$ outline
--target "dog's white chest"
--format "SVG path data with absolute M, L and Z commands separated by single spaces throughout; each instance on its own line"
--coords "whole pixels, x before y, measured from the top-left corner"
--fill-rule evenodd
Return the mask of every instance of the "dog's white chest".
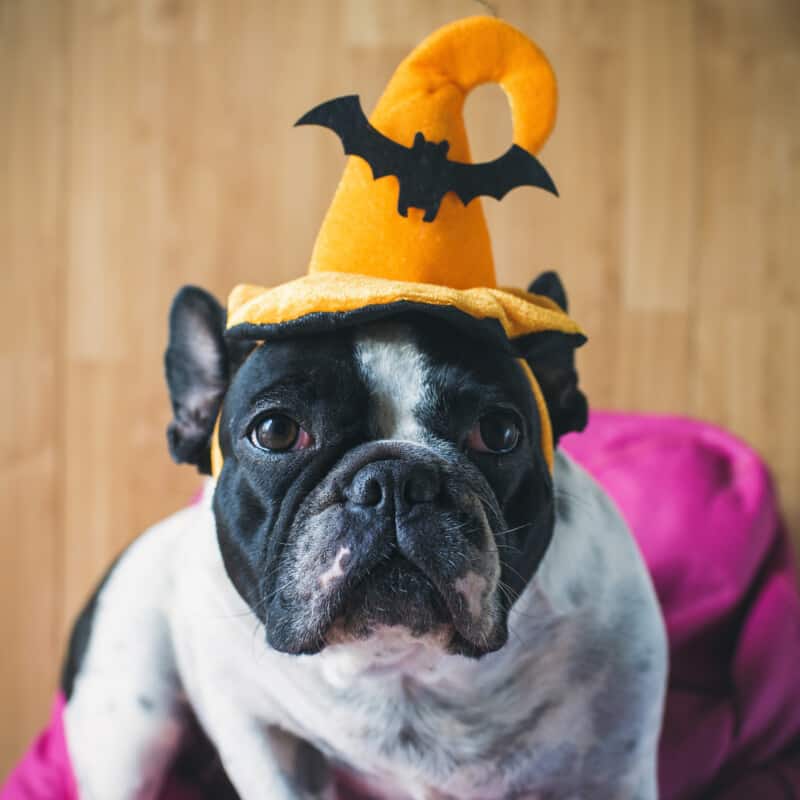
M 244 800 L 264 796 L 266 776 L 281 774 L 267 743 L 267 731 L 280 729 L 315 746 L 334 763 L 351 771 L 378 797 L 418 800 L 504 800 L 509 797 L 535 797 L 545 788 L 561 797 L 604 797 L 599 786 L 623 786 L 621 797 L 655 797 L 655 757 L 666 671 L 665 636 L 652 587 L 631 537 L 608 501 L 583 472 L 560 455 L 556 466 L 557 496 L 564 499 L 553 540 L 537 574 L 511 612 L 509 643 L 479 660 L 442 655 L 434 644 L 405 639 L 396 630 L 360 643 L 335 645 L 314 656 L 286 656 L 267 647 L 262 627 L 229 582 L 221 562 L 211 512 L 203 506 L 154 528 L 136 548 L 135 558 L 124 556 L 116 572 L 132 585 L 146 585 L 155 563 L 169 571 L 168 579 L 158 582 L 164 595 L 152 598 L 153 612 L 170 633 L 176 671 L 188 701 L 218 749 Z M 116 764 L 113 739 L 85 752 L 76 736 L 69 746 L 78 770 L 94 763 Z M 100 706 L 88 687 L 102 690 L 102 683 L 88 680 L 70 703 L 69 722 L 76 726 Z M 109 636 L 120 630 L 140 647 L 147 646 L 149 634 L 108 606 Z M 113 693 L 123 701 L 135 703 L 141 687 L 117 681 Z M 107 651 L 108 641 L 93 639 L 87 658 Z M 98 617 L 96 631 L 107 629 Z
M 240 715 L 245 711 L 263 724 L 276 725 L 311 743 L 335 762 L 353 768 L 378 796 L 419 798 L 456 797 L 462 800 L 505 798 L 513 787 L 561 787 L 563 798 L 581 789 L 583 769 L 599 774 L 622 763 L 652 760 L 660 717 L 665 669 L 664 635 L 650 583 L 631 538 L 609 503 L 583 472 L 560 456 L 557 469 L 560 496 L 581 498 L 562 510 L 553 542 L 537 576 L 512 610 L 509 642 L 504 648 L 479 660 L 439 655 L 435 647 L 407 643 L 396 632 L 370 642 L 333 646 L 314 656 L 289 656 L 270 651 L 254 618 L 214 565 L 217 547 L 209 538 L 199 571 L 206 584 L 186 586 L 175 606 L 178 657 L 192 704 L 214 729 L 237 735 Z M 206 597 L 210 606 L 198 610 L 197 597 Z

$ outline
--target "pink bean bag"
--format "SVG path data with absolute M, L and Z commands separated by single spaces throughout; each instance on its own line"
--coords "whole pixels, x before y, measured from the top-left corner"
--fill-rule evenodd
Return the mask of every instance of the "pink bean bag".
M 603 413 L 594 415 L 585 434 L 568 436 L 563 446 L 609 491 L 629 523 L 651 572 L 668 628 L 671 664 L 666 713 L 660 747 L 660 788 L 664 800 L 712 799 L 722 800 L 786 800 L 800 797 L 800 597 L 790 546 L 767 469 L 752 450 L 726 432 L 704 423 L 684 419 Z
M 653 576 L 669 632 L 671 655 L 669 691 L 660 752 L 661 797 L 665 799 L 782 800 L 800 797 L 800 599 L 787 536 L 781 524 L 773 488 L 763 462 L 746 446 L 720 429 L 691 420 L 595 412 L 585 433 L 566 437 L 562 446 L 590 471 L 616 501 L 631 526 Z M 77 800 L 61 723 L 62 699 L 56 699 L 49 727 L 33 745 L 0 793 L 1 800 Z M 186 787 L 172 780 L 162 793 L 162 800 L 199 800 L 204 794 L 201 787 Z

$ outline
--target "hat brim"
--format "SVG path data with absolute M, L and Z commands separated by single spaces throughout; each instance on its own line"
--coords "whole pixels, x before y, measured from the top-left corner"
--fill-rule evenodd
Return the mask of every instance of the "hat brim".
M 227 337 L 236 340 L 271 341 L 304 335 L 326 333 L 343 328 L 410 314 L 423 314 L 437 318 L 457 328 L 467 336 L 483 341 L 515 357 L 529 355 L 532 349 L 547 348 L 549 343 L 566 335 L 575 348 L 587 340 L 579 326 L 550 299 L 515 289 L 484 288 L 461 290 L 430 284 L 393 281 L 367 276 L 336 273 L 315 273 L 273 288 L 241 286 L 234 290 L 229 301 Z

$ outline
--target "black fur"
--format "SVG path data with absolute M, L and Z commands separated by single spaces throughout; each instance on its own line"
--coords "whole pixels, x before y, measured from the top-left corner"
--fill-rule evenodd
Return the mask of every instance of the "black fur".
M 435 381 L 441 388 L 441 402 L 432 417 L 424 421 L 446 439 L 457 438 L 457 432 L 467 426 L 476 414 L 476 406 L 509 401 L 520 410 L 527 425 L 525 440 L 515 452 L 503 457 L 471 452 L 468 457 L 480 471 L 497 500 L 509 531 L 497 541 L 504 552 L 502 581 L 510 589 L 512 602 L 525 586 L 541 560 L 550 541 L 554 516 L 551 478 L 540 448 L 540 423 L 528 382 L 514 359 L 500 356 L 490 348 L 476 342 L 466 347 L 463 337 L 443 326 L 421 318 L 415 321 L 423 351 L 436 364 Z M 497 394 L 499 386 L 508 394 Z
M 174 416 L 167 429 L 167 436 L 170 453 L 176 462 L 194 464 L 202 474 L 210 474 L 210 438 L 232 372 L 255 345 L 251 342 L 226 342 L 224 336 L 226 321 L 226 312 L 213 296 L 198 287 L 185 286 L 177 294 L 173 301 L 169 317 L 169 341 L 165 356 L 165 369 Z
M 195 464 L 202 473 L 210 474 L 210 458 L 209 441 L 228 382 L 229 368 L 223 335 L 226 317 L 224 309 L 210 294 L 196 287 L 187 286 L 181 289 L 174 299 L 169 315 L 169 342 L 165 357 L 165 367 L 174 416 L 166 431 L 170 452 L 175 462 Z
M 225 461 L 213 499 L 221 550 L 229 577 L 242 596 L 263 620 L 266 612 L 265 600 L 274 589 L 274 583 L 265 586 L 263 576 L 276 571 L 264 565 L 278 563 L 288 529 L 310 491 L 321 482 L 338 460 L 364 437 L 363 425 L 367 415 L 367 394 L 355 371 L 349 334 L 336 336 L 306 337 L 296 340 L 275 342 L 254 352 L 239 371 L 225 400 L 220 428 L 220 445 Z M 245 437 L 250 425 L 265 409 L 275 406 L 288 412 L 326 446 L 317 451 L 273 455 L 253 448 Z
M 91 636 L 92 628 L 99 595 L 109 579 L 120 557 L 119 555 L 111 565 L 95 589 L 74 623 L 67 648 L 67 652 L 61 673 L 60 686 L 67 701 L 72 695 L 76 678 L 81 668 Z
M 239 796 L 229 779 L 223 767 L 217 750 L 208 738 L 192 713 L 186 723 L 186 728 L 178 755 L 169 770 L 170 779 L 174 779 L 181 786 L 191 790 L 192 794 L 200 800 L 239 800 Z
M 554 439 L 557 444 L 561 436 L 573 431 L 582 431 L 588 423 L 588 401 L 578 385 L 578 376 L 575 365 L 576 339 L 556 332 L 548 332 L 531 337 L 523 353 L 541 387 L 550 414 Z M 540 275 L 530 285 L 527 291 L 548 297 L 558 304 L 563 311 L 568 311 L 567 294 L 556 272 L 548 271 Z

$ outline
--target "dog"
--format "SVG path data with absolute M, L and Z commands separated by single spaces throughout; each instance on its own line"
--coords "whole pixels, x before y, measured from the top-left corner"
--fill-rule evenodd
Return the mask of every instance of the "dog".
M 542 451 L 539 419 L 530 384 L 517 360 L 455 330 L 447 322 L 418 313 L 264 344 L 226 341 L 224 309 L 205 291 L 186 286 L 173 302 L 165 370 L 175 416 L 167 432 L 172 456 L 208 472 L 216 420 L 225 467 L 217 481 L 209 479 L 199 502 L 149 529 L 119 556 L 75 624 L 63 675 L 66 737 L 81 799 L 155 798 L 166 776 L 203 744 L 191 763 L 208 778 L 207 796 L 256 799 L 335 798 L 343 780 L 353 796 L 415 800 L 656 799 L 656 756 L 668 667 L 665 630 L 651 581 L 629 531 L 608 497 L 579 466 L 557 448 L 552 476 Z M 555 440 L 586 425 L 588 404 L 578 385 L 573 350 L 557 344 L 527 357 L 547 403 Z M 529 287 L 567 309 L 564 289 L 555 273 L 545 273 Z

